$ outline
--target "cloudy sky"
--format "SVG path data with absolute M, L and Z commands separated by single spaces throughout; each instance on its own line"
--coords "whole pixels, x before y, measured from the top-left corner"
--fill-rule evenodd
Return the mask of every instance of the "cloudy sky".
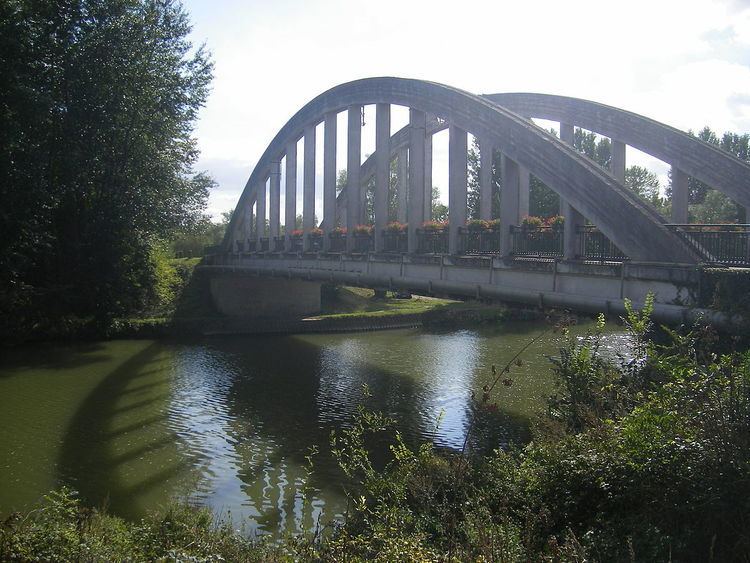
M 208 171 L 220 185 L 211 194 L 209 211 L 214 215 L 233 208 L 255 163 L 279 128 L 306 102 L 330 87 L 355 79 L 373 76 L 399 76 L 437 81 L 477 93 L 531 91 L 582 97 L 634 111 L 687 131 L 708 125 L 716 131 L 750 132 L 750 0 L 633 0 L 614 2 L 603 0 L 486 1 L 356 0 L 183 0 L 194 21 L 193 42 L 206 42 L 216 64 L 212 94 L 202 112 L 196 133 L 202 153 L 199 168 Z M 447 184 L 447 137 L 436 136 L 434 184 Z M 666 179 L 666 165 L 629 149 L 627 162 L 645 165 Z M 374 119 L 366 117 L 362 152 L 372 152 L 374 144 Z M 405 124 L 405 115 L 395 114 L 393 131 Z M 339 154 L 338 167 L 345 167 L 345 153 Z

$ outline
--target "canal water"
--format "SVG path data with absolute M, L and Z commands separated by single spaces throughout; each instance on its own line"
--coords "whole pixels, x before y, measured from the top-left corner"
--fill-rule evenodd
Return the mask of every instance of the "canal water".
M 46 492 L 63 484 L 77 489 L 87 504 L 105 505 L 116 514 L 134 520 L 177 499 L 207 505 L 253 534 L 295 532 L 342 515 L 344 478 L 330 452 L 330 433 L 350 425 L 359 404 L 391 415 L 410 444 L 431 440 L 440 448 L 460 450 L 471 417 L 477 416 L 472 446 L 487 450 L 526 440 L 532 419 L 544 406 L 545 397 L 553 391 L 548 357 L 557 353 L 563 336 L 550 332 L 525 351 L 522 366 L 513 368 L 511 386 L 499 385 L 494 396 L 498 407 L 477 409 L 471 397 L 492 380 L 491 365 L 502 366 L 524 345 L 547 328 L 542 322 L 512 322 L 496 328 L 433 332 L 422 329 L 345 334 L 228 337 L 189 344 L 139 340 L 63 345 L 43 345 L 2 351 L 0 362 L 0 515 L 29 508 Z M 614 328 L 605 340 L 613 350 L 622 347 L 625 337 Z M 306 458 L 314 446 L 313 472 L 308 475 Z M 591 325 L 579 325 L 573 332 L 583 334 Z

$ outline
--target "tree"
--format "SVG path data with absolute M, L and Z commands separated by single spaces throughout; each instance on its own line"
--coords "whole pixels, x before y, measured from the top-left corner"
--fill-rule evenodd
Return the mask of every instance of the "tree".
M 212 180 L 192 170 L 198 155 L 192 132 L 198 109 L 205 103 L 213 67 L 203 47 L 194 50 L 186 38 L 191 28 L 180 2 L 171 0 L 10 0 L 0 4 L 0 68 L 4 68 L 0 97 L 0 136 L 4 149 L 0 158 L 0 197 L 4 207 L 0 219 L 0 310 L 6 318 L 35 308 L 46 313 L 107 316 L 125 314 L 146 304 L 153 292 L 155 271 L 150 255 L 156 243 L 200 222 Z
M 430 219 L 434 221 L 444 222 L 449 219 L 449 207 L 441 203 L 439 199 L 440 195 L 440 191 L 439 187 L 433 185 L 431 192 L 431 215 Z
M 689 217 L 691 221 L 705 222 L 742 222 L 746 221 L 746 212 L 741 205 L 731 202 L 728 197 L 720 192 L 716 195 L 709 196 L 714 190 L 709 186 L 689 175 L 688 180 L 688 202 L 691 207 Z M 726 131 L 720 139 L 716 133 L 707 126 L 698 132 L 697 136 L 700 140 L 716 146 L 736 157 L 750 163 L 750 134 L 741 135 Z M 672 199 L 671 170 L 669 176 L 670 182 L 666 190 L 667 198 Z M 694 131 L 688 131 L 689 134 L 695 136 Z M 711 221 L 707 221 L 707 218 L 715 218 Z
M 605 169 L 609 169 L 611 161 L 611 144 L 609 139 L 605 137 L 599 137 L 596 133 L 587 131 L 580 128 L 575 128 L 573 144 L 574 148 L 579 152 L 594 161 Z

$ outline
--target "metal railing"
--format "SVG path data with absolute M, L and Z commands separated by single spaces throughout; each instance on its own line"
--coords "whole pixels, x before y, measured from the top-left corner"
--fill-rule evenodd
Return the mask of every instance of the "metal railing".
M 417 229 L 417 253 L 444 254 L 448 254 L 448 233 L 447 229 L 433 230 Z
M 614 243 L 593 225 L 577 226 L 576 233 L 578 240 L 578 257 L 586 260 L 607 261 L 612 261 L 619 262 L 629 259 Z
M 750 266 L 750 224 L 666 224 L 667 228 L 673 231 L 706 261 L 719 263 L 731 266 Z
M 329 233 L 329 252 L 346 252 L 346 246 L 347 244 L 346 239 L 347 235 L 343 234 L 335 233 Z
M 408 237 L 406 232 L 390 231 L 385 230 L 382 232 L 383 242 L 383 251 L 389 253 L 408 253 Z
M 257 247 L 257 250 L 263 252 L 267 252 L 269 249 L 269 244 L 270 242 L 268 237 L 264 237 L 259 239 L 259 243 Z
M 563 230 L 547 226 L 530 228 L 526 227 L 510 226 L 511 234 L 512 254 L 519 256 L 558 257 L 563 256 Z
M 354 233 L 354 240 L 353 251 L 359 253 L 366 253 L 374 250 L 374 239 L 372 234 L 361 233 Z
M 283 252 L 285 249 L 285 237 L 283 236 L 277 236 L 279 237 L 274 237 L 273 242 L 273 246 L 274 252 Z
M 459 228 L 459 234 L 462 251 L 466 254 L 499 254 L 501 251 L 501 232 L 498 230 L 473 230 L 465 228 Z
M 303 239 L 302 235 L 290 235 L 290 252 L 302 252 L 303 248 Z

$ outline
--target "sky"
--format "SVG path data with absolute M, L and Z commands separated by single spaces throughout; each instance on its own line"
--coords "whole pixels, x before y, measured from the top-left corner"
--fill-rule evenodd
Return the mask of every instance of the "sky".
M 207 171 L 218 183 L 210 196 L 209 211 L 214 217 L 234 208 L 255 163 L 282 125 L 309 100 L 333 86 L 363 77 L 396 76 L 440 82 L 479 94 L 503 92 L 538 92 L 579 97 L 630 110 L 684 130 L 698 130 L 706 125 L 717 131 L 750 132 L 750 0 L 586 0 L 462 1 L 380 0 L 182 0 L 193 21 L 192 42 L 205 43 L 216 65 L 212 91 L 194 131 L 202 153 L 196 169 Z M 447 134 L 435 135 L 433 177 L 445 200 L 447 183 Z M 668 165 L 628 147 L 627 164 L 640 164 L 657 173 L 665 186 Z M 363 133 L 363 154 L 374 151 L 374 110 L 367 108 Z M 345 114 L 340 114 L 338 168 L 345 168 Z M 406 112 L 394 110 L 392 132 L 406 124 Z M 322 129 L 318 131 L 318 157 L 322 158 Z

